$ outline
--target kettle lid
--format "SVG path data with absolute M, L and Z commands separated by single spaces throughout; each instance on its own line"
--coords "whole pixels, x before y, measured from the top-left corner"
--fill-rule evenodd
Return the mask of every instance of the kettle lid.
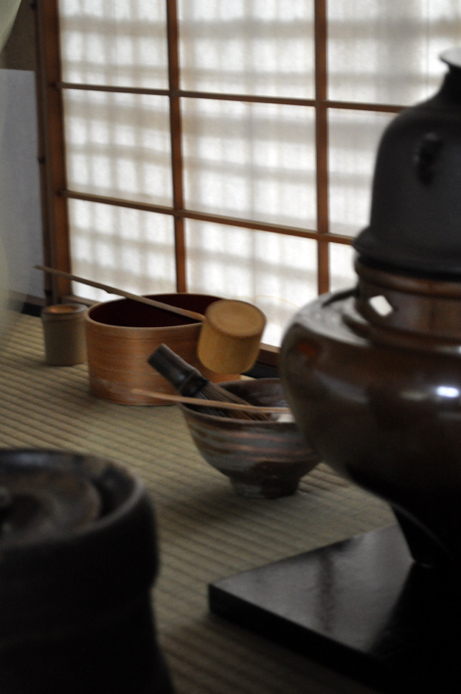
M 379 144 L 373 180 L 370 224 L 354 239 L 353 246 L 363 262 L 389 268 L 398 272 L 461 277 L 461 47 L 445 51 L 440 57 L 449 67 L 439 92 L 429 99 L 403 111 L 386 128 Z

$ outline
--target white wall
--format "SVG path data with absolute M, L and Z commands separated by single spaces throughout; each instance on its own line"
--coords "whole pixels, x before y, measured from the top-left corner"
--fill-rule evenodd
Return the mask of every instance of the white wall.
M 8 278 L 8 288 L 15 293 L 43 298 L 43 273 L 32 268 L 36 264 L 43 264 L 42 233 L 39 169 L 37 158 L 38 146 L 35 77 L 34 72 L 27 70 L 0 69 L 0 242 L 6 258 Z

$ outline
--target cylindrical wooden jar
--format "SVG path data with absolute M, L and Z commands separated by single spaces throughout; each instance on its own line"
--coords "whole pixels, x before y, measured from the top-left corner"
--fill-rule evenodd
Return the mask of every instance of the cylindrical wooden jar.
M 87 310 L 86 306 L 79 304 L 61 304 L 45 307 L 41 312 L 45 350 L 45 360 L 49 365 L 58 366 L 68 366 L 83 363 L 86 358 L 86 343 L 84 317 Z
M 136 389 L 156 392 L 176 394 L 174 387 L 149 365 L 147 360 L 159 345 L 165 344 L 188 363 L 197 368 L 212 382 L 231 380 L 239 376 L 231 374 L 216 374 L 203 367 L 197 356 L 197 345 L 202 327 L 201 322 L 128 299 L 122 299 L 95 305 L 89 309 L 85 319 L 87 343 L 90 391 L 97 397 L 121 404 L 134 405 L 153 405 L 158 404 L 148 396 L 132 392 Z M 165 295 L 152 295 L 150 298 L 204 314 L 208 306 L 219 299 L 213 296 L 193 294 L 169 294 Z M 164 401 L 159 400 L 158 405 L 165 405 Z

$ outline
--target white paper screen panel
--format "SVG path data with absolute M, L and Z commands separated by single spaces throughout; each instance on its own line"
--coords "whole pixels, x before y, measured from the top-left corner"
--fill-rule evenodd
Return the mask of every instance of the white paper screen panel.
M 157 204 L 172 205 L 172 185 L 168 101 L 165 97 L 159 96 L 77 90 L 67 90 L 64 95 L 66 140 L 67 182 L 70 190 Z
M 461 39 L 461 4 L 459 0 L 387 0 L 381 3 L 374 0 L 355 0 L 349 3 L 342 0 L 328 0 L 328 95 L 330 99 L 383 104 L 412 105 L 437 91 L 446 68 L 438 57 L 443 50 L 459 46 Z
M 354 260 L 355 254 L 352 246 L 343 244 L 331 243 L 329 246 L 330 284 L 330 291 L 336 291 L 354 287 L 357 281 L 357 276 L 354 269 Z
M 77 200 L 69 200 L 69 212 L 72 231 L 71 242 L 72 267 L 74 274 L 138 294 L 167 293 L 175 291 L 175 273 L 173 228 L 172 217 L 138 210 Z M 91 299 L 105 301 L 112 297 L 106 292 L 78 283 L 73 283 L 73 291 L 78 295 Z
M 295 106 L 189 99 L 184 99 L 183 107 L 184 176 L 186 207 L 228 216 L 309 228 L 316 228 L 315 144 L 314 133 L 314 109 Z
M 260 232 L 238 227 L 225 226 L 187 219 L 186 231 L 187 249 L 187 270 L 191 292 L 205 293 L 252 302 L 262 309 L 269 319 L 263 338 L 264 342 L 279 345 L 284 328 L 296 310 L 315 297 L 317 292 L 316 243 L 309 239 L 287 236 L 269 232 Z
M 180 39 L 181 87 L 188 90 L 301 98 L 314 98 L 314 2 L 304 0 L 193 0 L 179 0 L 179 14 L 181 25 Z
M 166 21 L 166 4 L 164 0 L 59 0 L 61 35 L 62 75 L 64 81 L 103 85 L 151 88 L 168 88 Z

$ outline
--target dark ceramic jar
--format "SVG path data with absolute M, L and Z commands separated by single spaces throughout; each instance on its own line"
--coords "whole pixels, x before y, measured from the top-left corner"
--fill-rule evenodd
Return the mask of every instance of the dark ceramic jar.
M 0 451 L 0 691 L 6 694 L 102 694 L 172 694 L 170 680 L 157 642 L 150 598 L 150 588 L 157 574 L 158 560 L 153 511 L 141 482 L 126 470 L 106 460 L 64 452 L 14 449 Z
M 443 55 L 451 67 L 438 96 L 398 116 L 383 136 L 376 165 L 370 226 L 356 239 L 358 285 L 349 291 L 325 295 L 302 309 L 294 318 L 284 337 L 281 354 L 281 375 L 288 398 L 297 422 L 324 461 L 360 485 L 391 503 L 416 561 L 428 565 L 448 565 L 457 571 L 461 569 L 461 312 L 461 59 L 457 51 Z

